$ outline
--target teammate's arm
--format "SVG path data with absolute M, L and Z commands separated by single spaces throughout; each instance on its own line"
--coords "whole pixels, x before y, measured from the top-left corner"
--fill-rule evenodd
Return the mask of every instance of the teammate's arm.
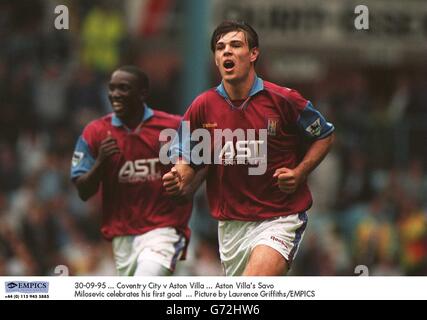
M 102 141 L 99 148 L 98 155 L 94 164 L 90 170 L 86 173 L 80 176 L 73 180 L 77 188 L 79 196 L 84 202 L 94 195 L 98 191 L 99 185 L 101 181 L 103 172 L 103 165 L 105 162 L 105 160 L 114 154 L 120 152 L 120 149 L 118 148 L 116 140 L 109 134 L 106 139 Z
M 273 176 L 274 178 L 278 177 L 278 185 L 280 190 L 285 193 L 290 194 L 296 191 L 303 181 L 304 182 L 308 176 L 322 161 L 329 151 L 335 139 L 335 135 L 333 132 L 323 139 L 315 140 L 310 146 L 304 157 L 297 167 L 293 169 L 287 168 L 285 167 L 277 169 Z
M 183 160 L 180 160 L 171 170 L 163 176 L 163 185 L 165 189 L 167 194 L 171 196 L 180 197 L 191 198 L 191 197 L 203 181 L 207 174 L 208 168 L 207 166 L 201 169 L 196 171 L 187 163 Z
M 196 171 L 193 179 L 185 186 L 184 187 L 182 196 L 183 195 L 187 200 L 191 200 L 193 196 L 201 184 L 202 184 L 206 177 L 208 172 L 209 167 L 206 165 L 205 167 Z

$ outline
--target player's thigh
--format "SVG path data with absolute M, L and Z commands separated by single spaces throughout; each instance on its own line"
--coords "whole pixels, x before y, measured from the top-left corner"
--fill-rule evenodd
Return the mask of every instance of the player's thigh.
M 252 251 L 248 262 L 243 273 L 243 276 L 280 276 L 285 274 L 288 269 L 288 265 L 287 261 L 284 256 L 275 249 L 269 246 L 265 245 L 257 245 Z
M 139 252 L 137 260 L 137 267 L 134 275 L 169 275 L 174 272 L 177 261 L 181 258 L 186 246 L 186 240 L 184 236 L 176 231 L 174 228 L 159 228 L 144 235 L 143 243 L 141 245 L 143 249 Z M 158 268 L 155 267 L 157 264 Z
M 144 258 L 144 252 L 142 252 L 139 258 L 136 269 L 134 273 L 135 276 L 171 276 L 173 273 L 171 269 L 167 268 L 162 264 L 158 262 L 154 261 L 149 258 Z
M 229 220 L 227 221 L 219 221 L 218 226 L 218 237 L 221 262 L 226 276 L 237 276 L 242 275 L 251 251 L 251 241 L 256 233 L 252 232 L 256 226 L 256 222 L 246 222 Z
M 113 240 L 113 250 L 118 274 L 124 276 L 144 275 L 148 276 L 163 275 L 169 275 L 173 273 L 176 263 L 181 257 L 187 244 L 184 235 L 178 233 L 175 228 L 166 227 L 155 229 L 141 235 L 115 237 Z
M 118 276 L 131 276 L 134 274 L 137 264 L 138 251 L 137 253 L 133 245 L 136 236 L 130 235 L 128 236 L 117 236 L 113 238 L 112 245 L 113 252 L 116 269 Z
M 279 232 L 274 230 L 281 229 L 280 233 L 284 233 L 282 229 L 284 229 L 281 221 L 285 219 L 281 217 L 260 221 L 220 221 L 218 237 L 221 260 L 226 276 L 239 276 L 244 275 L 250 270 L 251 274 L 255 272 L 264 275 L 263 273 L 281 272 L 279 270 L 273 271 L 271 265 L 268 270 L 265 269 L 266 263 L 265 259 L 269 259 L 269 264 L 274 263 L 274 266 L 282 266 L 276 261 L 282 262 L 284 256 L 286 256 L 286 252 L 280 252 L 282 243 L 273 243 L 270 239 L 273 233 L 276 237 Z
M 300 213 L 276 218 L 262 222 L 257 228 L 258 232 L 252 243 L 251 251 L 243 275 L 267 275 L 277 276 L 284 275 L 288 271 L 297 252 L 305 230 L 307 222 L 307 214 L 304 212 Z

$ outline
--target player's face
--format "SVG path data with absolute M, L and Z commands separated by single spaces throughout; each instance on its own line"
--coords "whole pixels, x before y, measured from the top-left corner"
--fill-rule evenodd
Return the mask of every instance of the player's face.
M 258 48 L 249 49 L 249 46 L 244 31 L 232 31 L 221 36 L 218 40 L 215 47 L 215 62 L 224 81 L 233 82 L 244 81 L 248 77 L 250 69 L 253 67 L 259 53 Z
M 141 109 L 143 101 L 143 96 L 140 90 L 136 76 L 132 74 L 125 71 L 118 70 L 113 73 L 110 80 L 109 85 L 109 99 L 113 110 L 117 116 L 121 119 L 128 119 L 132 117 L 135 113 L 137 111 Z

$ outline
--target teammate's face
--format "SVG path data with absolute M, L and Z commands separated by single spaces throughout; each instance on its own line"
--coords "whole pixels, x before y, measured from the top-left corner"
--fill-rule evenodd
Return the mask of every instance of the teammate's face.
M 135 114 L 137 112 L 141 110 L 144 101 L 144 97 L 139 86 L 136 76 L 125 71 L 117 70 L 112 75 L 109 84 L 109 99 L 113 110 L 119 119 L 131 119 Z
M 250 69 L 253 67 L 259 53 L 258 48 L 249 49 L 248 41 L 243 31 L 232 31 L 221 36 L 218 40 L 215 46 L 215 62 L 221 74 L 223 80 L 230 82 L 237 81 L 243 81 L 248 77 Z

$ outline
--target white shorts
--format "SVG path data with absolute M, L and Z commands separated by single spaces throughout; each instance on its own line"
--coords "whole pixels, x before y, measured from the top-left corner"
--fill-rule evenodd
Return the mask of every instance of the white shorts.
M 181 257 L 186 246 L 186 240 L 184 235 L 178 233 L 175 228 L 167 227 L 152 230 L 144 234 L 140 235 L 121 236 L 115 237 L 112 242 L 114 258 L 118 274 L 122 276 L 156 276 L 171 275 L 175 269 L 176 263 Z
M 238 221 L 219 221 L 218 228 L 218 233 L 220 257 L 226 276 L 237 276 L 242 275 L 252 251 L 258 245 L 266 245 L 278 251 L 287 261 L 289 268 L 298 250 L 299 244 L 303 237 L 307 222 L 307 212 L 279 217 L 266 220 L 252 222 Z

